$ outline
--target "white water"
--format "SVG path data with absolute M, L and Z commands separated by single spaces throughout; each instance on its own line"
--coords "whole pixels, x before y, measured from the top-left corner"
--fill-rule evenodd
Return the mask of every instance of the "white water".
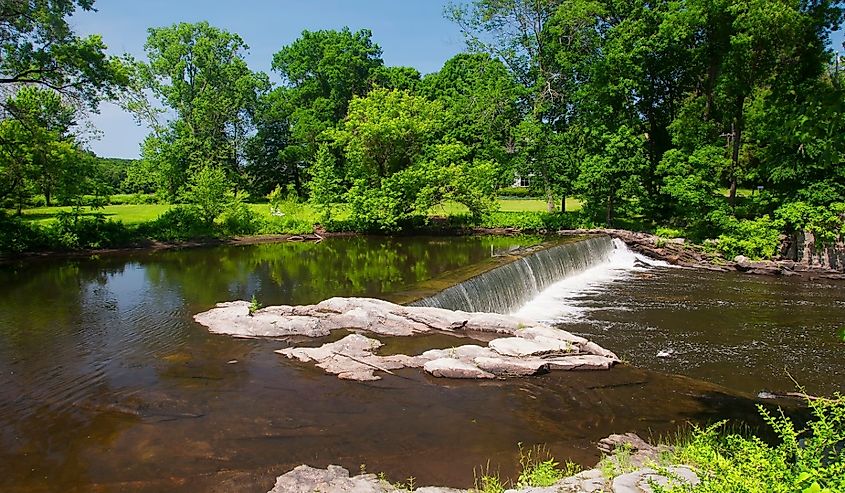
M 514 313 L 515 315 L 539 321 L 552 322 L 565 322 L 584 317 L 589 308 L 581 306 L 578 300 L 588 294 L 601 291 L 611 283 L 627 278 L 639 272 L 647 271 L 648 267 L 635 267 L 636 260 L 652 266 L 669 267 L 668 263 L 648 258 L 633 252 L 620 239 L 613 239 L 614 249 L 608 260 L 553 284 Z

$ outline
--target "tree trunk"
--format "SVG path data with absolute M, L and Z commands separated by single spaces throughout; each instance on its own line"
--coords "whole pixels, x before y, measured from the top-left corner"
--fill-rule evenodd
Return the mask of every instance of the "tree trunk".
M 734 121 L 732 125 L 731 139 L 732 143 L 732 151 L 731 164 L 729 172 L 730 185 L 729 196 L 729 202 L 732 209 L 735 205 L 736 199 L 737 180 L 736 176 L 739 164 L 739 154 L 741 145 L 742 131 L 740 119 L 738 116 Z
M 47 207 L 51 207 L 51 191 L 49 186 L 47 187 L 46 187 L 44 191 L 45 199 L 45 203 Z
M 566 196 L 564 193 L 561 198 L 561 213 L 565 213 L 566 211 Z
M 613 215 L 613 196 L 609 194 L 607 199 L 606 214 L 606 225 L 609 229 L 612 227 Z
M 554 196 L 551 187 L 547 187 L 546 189 L 547 207 L 547 211 L 550 213 L 556 212 L 555 211 Z

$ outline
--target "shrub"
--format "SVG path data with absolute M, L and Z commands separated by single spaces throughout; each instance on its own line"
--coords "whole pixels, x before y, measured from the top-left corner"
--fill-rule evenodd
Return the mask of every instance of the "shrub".
M 56 221 L 47 226 L 46 233 L 53 248 L 68 249 L 92 249 L 123 246 L 130 243 L 134 238 L 133 232 L 121 222 L 108 219 L 102 214 L 97 213 L 90 216 L 83 216 L 77 211 L 71 212 L 59 212 L 56 217 Z
M 196 208 L 189 206 L 176 206 L 163 213 L 156 220 L 139 225 L 139 233 L 148 238 L 164 241 L 182 241 L 197 238 L 205 238 L 214 236 L 213 226 L 205 222 Z
M 247 235 L 259 233 L 263 226 L 263 222 L 259 215 L 252 210 L 244 203 L 237 199 L 224 210 L 219 219 L 220 224 L 224 233 L 230 235 Z
M 845 491 L 845 456 L 841 452 L 845 438 L 845 399 L 839 394 L 833 399 L 822 399 L 807 401 L 814 417 L 804 429 L 797 429 L 794 423 L 781 412 L 775 415 L 760 407 L 760 413 L 778 436 L 777 445 L 770 445 L 755 437 L 748 437 L 737 434 L 721 435 L 720 430 L 724 422 L 695 432 L 690 442 L 679 447 L 669 462 L 690 464 L 698 468 L 701 484 L 695 487 L 657 488 L 656 492 L 691 492 L 711 493 L 734 492 L 785 493 L 789 492 L 830 493 Z
M 500 188 L 496 193 L 498 197 L 505 198 L 533 198 L 541 196 L 537 191 L 529 189 L 528 187 L 506 187 L 504 188 Z
M 199 216 L 207 225 L 211 226 L 216 218 L 225 210 L 229 199 L 229 193 L 232 187 L 224 171 L 218 167 L 205 166 L 191 176 L 187 191 L 184 195 L 184 199 L 195 206 Z
M 547 448 L 540 446 L 535 446 L 525 451 L 520 443 L 519 450 L 521 471 L 517 481 L 517 489 L 532 487 L 545 488 L 553 485 L 562 479 L 576 474 L 580 471 L 580 467 L 573 463 L 567 462 L 562 469 L 551 455 Z
M 665 227 L 659 227 L 655 229 L 654 234 L 659 237 L 664 238 L 680 238 L 685 236 L 685 232 L 681 229 Z
M 26 222 L 22 218 L 15 216 L 9 216 L 4 212 L 0 210 L 0 253 L 19 253 L 27 251 L 39 250 L 49 247 L 49 240 L 41 227 L 34 223 Z
M 718 211 L 710 215 L 715 224 L 716 223 L 722 232 L 718 239 L 717 249 L 728 258 L 733 258 L 738 255 L 743 255 L 753 259 L 763 259 L 773 257 L 777 252 L 780 242 L 780 237 L 784 224 L 782 220 L 776 220 L 767 215 L 753 220 L 746 219 L 740 220 Z

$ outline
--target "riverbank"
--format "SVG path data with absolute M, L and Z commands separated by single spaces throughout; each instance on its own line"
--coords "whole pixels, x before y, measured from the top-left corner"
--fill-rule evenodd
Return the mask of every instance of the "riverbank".
M 838 252 L 842 247 L 838 245 L 832 248 L 839 253 L 829 254 L 819 260 L 813 258 L 809 252 L 812 247 L 802 243 L 803 251 L 786 244 L 780 250 L 785 251 L 794 250 L 793 258 L 779 257 L 767 260 L 753 261 L 743 256 L 738 256 L 733 259 L 727 259 L 719 253 L 702 245 L 691 243 L 682 238 L 669 239 L 648 233 L 616 229 L 598 228 L 600 229 L 578 229 L 557 231 L 561 235 L 607 235 L 621 240 L 633 251 L 644 256 L 682 267 L 703 269 L 721 272 L 737 272 L 755 275 L 785 276 L 802 275 L 809 278 L 820 278 L 838 280 L 845 280 L 845 274 L 840 263 L 829 259 L 845 252 Z M 796 240 L 785 238 L 785 242 Z
M 581 471 L 572 463 L 559 464 L 542 445 L 526 450 L 519 446 L 519 472 L 515 478 L 500 477 L 497 469 L 489 464 L 473 471 L 474 487 L 467 489 L 444 487 L 416 487 L 414 477 L 393 484 L 382 474 L 368 474 L 362 464 L 360 475 L 352 476 L 343 467 L 331 465 L 324 470 L 302 465 L 278 477 L 273 488 L 267 493 L 296 493 L 316 491 L 323 493 L 405 493 L 413 491 L 425 493 L 675 493 L 734 493 L 738 491 L 769 493 L 831 493 L 845 491 L 845 456 L 841 453 L 845 444 L 845 400 L 840 398 L 806 402 L 813 415 L 805 430 L 797 431 L 792 420 L 781 413 L 759 409 L 776 436 L 767 441 L 751 434 L 726 431 L 724 422 L 678 434 L 668 443 L 652 445 L 633 433 L 615 434 L 598 441 L 597 446 L 604 456 L 593 468 Z

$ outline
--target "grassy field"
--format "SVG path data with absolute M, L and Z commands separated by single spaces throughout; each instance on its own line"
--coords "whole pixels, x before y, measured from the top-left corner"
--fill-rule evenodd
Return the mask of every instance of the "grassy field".
M 96 211 L 86 208 L 85 214 L 103 213 L 107 218 L 129 224 L 136 224 L 154 220 L 173 205 L 164 204 L 149 204 L 145 205 L 110 205 Z M 501 212 L 523 212 L 546 211 L 546 202 L 538 199 L 498 199 Z M 23 210 L 24 219 L 41 223 L 47 223 L 54 220 L 58 211 L 70 212 L 72 207 L 41 207 Z M 450 203 L 432 211 L 434 215 L 452 215 L 466 213 L 467 209 L 459 204 Z M 269 205 L 265 204 L 249 204 L 249 207 L 262 216 L 270 218 Z M 301 210 L 296 215 L 302 217 L 314 217 L 314 212 L 309 204 L 300 204 Z M 578 200 L 569 198 L 567 202 L 567 211 L 579 210 L 581 205 Z

